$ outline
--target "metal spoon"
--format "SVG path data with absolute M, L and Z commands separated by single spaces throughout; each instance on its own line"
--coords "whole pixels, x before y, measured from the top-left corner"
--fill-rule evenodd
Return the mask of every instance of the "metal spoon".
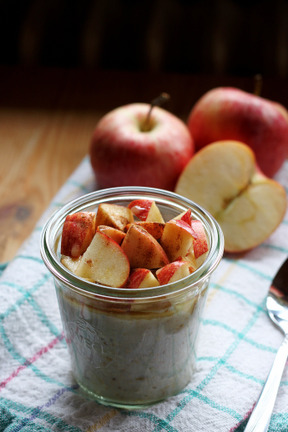
M 270 318 L 283 332 L 285 337 L 277 353 L 271 369 L 269 373 L 264 386 L 257 403 L 254 408 L 244 432 L 266 432 L 269 426 L 270 420 L 276 399 L 281 379 L 288 355 L 288 260 L 287 258 L 280 268 L 273 280 L 267 296 L 266 307 Z

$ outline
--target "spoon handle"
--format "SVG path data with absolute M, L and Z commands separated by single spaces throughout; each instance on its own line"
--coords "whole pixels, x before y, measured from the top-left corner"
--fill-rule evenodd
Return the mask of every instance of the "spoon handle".
M 268 429 L 272 412 L 274 407 L 281 379 L 288 355 L 288 334 L 286 334 L 284 340 L 279 348 L 263 389 L 251 415 L 244 432 L 266 432 Z

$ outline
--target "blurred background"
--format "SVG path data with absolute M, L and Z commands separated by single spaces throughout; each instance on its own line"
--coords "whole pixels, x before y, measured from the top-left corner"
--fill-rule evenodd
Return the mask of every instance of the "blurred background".
M 217 86 L 234 86 L 253 93 L 255 73 L 263 76 L 262 96 L 279 102 L 288 108 L 288 0 L 34 0 L 0 0 L 0 239 L 0 263 L 12 258 L 58 190 L 87 154 L 92 133 L 98 120 L 107 112 L 118 106 L 134 102 L 149 102 L 165 90 L 172 98 L 164 107 L 185 121 L 192 106 L 206 91 Z
M 288 0 L 165 0 L 8 0 L 0 0 L 0 65 L 42 66 L 72 68 L 87 68 L 166 72 L 193 74 L 218 74 L 244 76 L 249 76 L 259 73 L 268 76 L 286 78 L 288 74 Z

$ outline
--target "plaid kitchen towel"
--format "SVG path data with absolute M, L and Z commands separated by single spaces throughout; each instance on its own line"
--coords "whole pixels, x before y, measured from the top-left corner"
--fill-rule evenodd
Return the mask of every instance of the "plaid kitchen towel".
M 43 224 L 58 207 L 84 193 L 89 192 L 96 188 L 88 157 L 83 161 L 61 189 L 17 255 L 6 267 L 2 265 L 0 271 L 0 431 L 11 432 L 54 431 L 85 432 L 106 431 L 137 432 L 185 432 L 189 431 L 222 432 L 243 431 L 248 417 L 257 399 L 283 337 L 268 318 L 265 308 L 265 299 L 272 278 L 288 254 L 288 215 L 269 239 L 249 253 L 224 257 L 212 278 L 204 316 L 201 323 L 201 340 L 197 361 L 197 370 L 190 384 L 178 395 L 141 411 L 128 411 L 102 406 L 83 397 L 79 392 L 71 372 L 69 359 L 61 323 L 52 277 L 42 262 L 39 252 L 40 235 Z M 288 368 L 285 369 L 269 431 L 273 432 L 288 431 Z M 288 162 L 275 178 L 288 189 Z

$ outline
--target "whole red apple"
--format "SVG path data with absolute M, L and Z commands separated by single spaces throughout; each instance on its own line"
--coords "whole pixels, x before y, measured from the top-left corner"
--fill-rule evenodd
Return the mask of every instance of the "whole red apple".
M 268 176 L 273 177 L 275 173 L 279 170 L 288 154 L 288 114 L 285 108 L 281 105 L 258 96 L 235 88 L 225 87 L 221 87 L 210 90 L 202 96 L 192 109 L 188 119 L 188 127 L 193 137 L 195 145 L 195 149 L 198 150 L 210 143 L 221 140 L 235 140 L 243 142 L 252 148 L 256 156 L 257 163 L 262 172 Z
M 99 187 L 109 187 L 131 185 L 147 186 L 173 190 L 177 180 L 183 169 L 191 158 L 194 152 L 193 140 L 185 123 L 173 114 L 159 107 L 154 107 L 147 118 L 151 105 L 136 103 L 116 108 L 104 116 L 97 124 L 91 140 L 90 153 L 91 164 Z

